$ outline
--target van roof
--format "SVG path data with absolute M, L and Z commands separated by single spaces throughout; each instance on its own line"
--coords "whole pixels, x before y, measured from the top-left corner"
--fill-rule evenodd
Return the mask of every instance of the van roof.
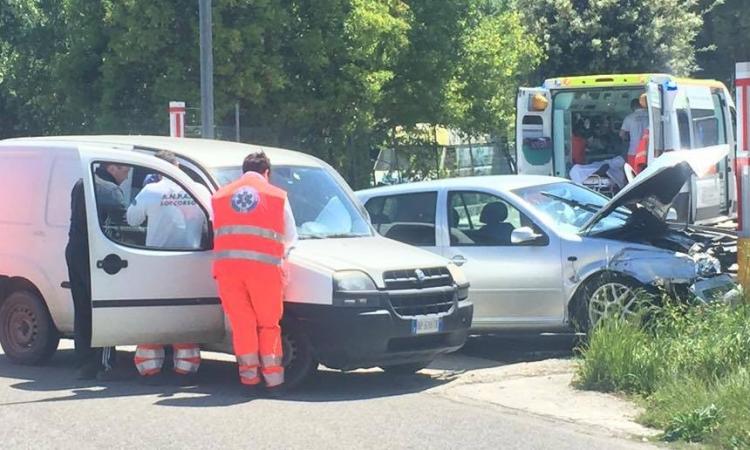
M 9 139 L 0 142 L 0 146 L 4 143 L 49 143 L 54 142 L 66 144 L 91 144 L 129 146 L 153 150 L 169 150 L 180 156 L 194 161 L 207 168 L 240 166 L 245 157 L 250 153 L 262 150 L 268 155 L 273 165 L 319 166 L 321 161 L 310 155 L 295 151 L 272 147 L 247 144 L 227 141 L 159 136 L 113 135 L 86 135 L 82 136 L 57 136 Z
M 657 73 L 648 73 L 644 74 L 615 74 L 562 77 L 551 78 L 544 81 L 544 87 L 550 89 L 567 89 L 601 87 L 617 87 L 642 86 L 652 81 L 657 82 L 662 82 L 670 80 L 681 84 L 698 85 L 714 88 L 725 89 L 724 84 L 719 81 L 710 79 L 703 79 L 681 78 L 667 74 Z

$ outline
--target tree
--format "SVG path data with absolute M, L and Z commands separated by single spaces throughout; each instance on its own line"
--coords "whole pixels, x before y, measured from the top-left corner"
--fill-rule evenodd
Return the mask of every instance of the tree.
M 537 71 L 537 81 L 550 77 L 602 73 L 623 73 L 664 72 L 680 75 L 688 75 L 696 68 L 694 42 L 702 24 L 701 14 L 696 0 L 517 0 L 517 6 L 534 35 L 544 43 L 546 58 Z
M 698 69 L 695 74 L 702 77 L 719 79 L 731 87 L 734 79 L 736 62 L 750 61 L 750 34 L 750 4 L 745 0 L 710 0 L 703 6 L 707 9 L 704 26 L 697 40 L 698 51 L 697 56 Z

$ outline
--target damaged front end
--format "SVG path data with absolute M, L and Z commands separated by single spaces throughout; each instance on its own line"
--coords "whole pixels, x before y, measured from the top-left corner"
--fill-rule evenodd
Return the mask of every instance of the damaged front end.
M 739 294 L 732 272 L 736 267 L 736 239 L 731 233 L 697 227 L 674 227 L 657 220 L 649 221 L 641 226 L 627 226 L 608 234 L 607 238 L 655 247 L 651 249 L 625 247 L 608 262 L 611 269 L 630 275 L 645 285 L 660 288 L 677 298 L 686 299 L 695 298 L 705 302 L 712 301 L 734 301 Z

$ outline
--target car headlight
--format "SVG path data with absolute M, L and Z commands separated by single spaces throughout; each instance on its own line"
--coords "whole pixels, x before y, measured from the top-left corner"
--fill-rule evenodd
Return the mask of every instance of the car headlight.
M 469 284 L 467 279 L 462 269 L 453 263 L 448 263 L 447 268 L 455 284 L 459 286 L 463 286 Z
M 334 287 L 334 291 L 339 292 L 351 292 L 372 291 L 376 291 L 377 288 L 372 278 L 365 273 L 360 271 L 342 271 L 334 274 L 333 281 Z
M 721 273 L 721 265 L 718 259 L 705 253 L 693 254 L 692 257 L 695 263 L 695 271 L 697 276 L 704 277 L 708 277 L 717 275 Z

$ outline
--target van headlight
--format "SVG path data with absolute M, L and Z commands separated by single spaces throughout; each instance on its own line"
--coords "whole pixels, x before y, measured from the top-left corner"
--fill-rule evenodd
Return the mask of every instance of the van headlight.
M 462 269 L 453 263 L 448 263 L 447 268 L 455 284 L 459 286 L 464 286 L 469 284 L 469 283 Z
M 469 282 L 461 268 L 452 263 L 447 264 L 447 268 L 453 280 L 457 287 L 457 293 L 459 301 L 466 300 L 469 296 Z
M 363 272 L 359 271 L 343 271 L 334 273 L 333 280 L 333 306 L 356 307 L 380 307 L 382 303 L 382 293 L 378 291 L 374 282 L 370 276 Z
M 372 291 L 376 291 L 377 287 L 371 277 L 365 273 L 360 271 L 342 271 L 335 273 L 333 278 L 334 290 L 336 292 L 351 292 Z

